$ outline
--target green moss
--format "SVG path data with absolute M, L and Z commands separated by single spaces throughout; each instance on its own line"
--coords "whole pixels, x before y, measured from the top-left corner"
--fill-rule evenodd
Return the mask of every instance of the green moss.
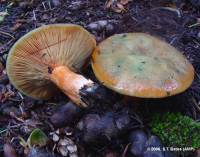
M 152 131 L 155 135 L 159 136 L 162 141 L 166 146 L 181 147 L 192 147 L 195 149 L 200 147 L 200 123 L 196 122 L 192 119 L 187 116 L 184 116 L 179 113 L 167 113 L 163 115 L 162 116 L 158 114 L 157 114 L 154 116 L 150 125 L 151 125 Z

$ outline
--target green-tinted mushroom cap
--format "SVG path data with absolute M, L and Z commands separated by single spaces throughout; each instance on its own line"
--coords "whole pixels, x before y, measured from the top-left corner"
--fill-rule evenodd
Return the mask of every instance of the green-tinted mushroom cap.
M 123 34 L 119 34 L 112 36 L 100 43 L 94 52 L 92 56 L 92 65 L 94 72 L 96 76 L 104 85 L 113 90 L 122 94 L 139 97 L 149 98 L 153 98 L 164 97 L 176 94 L 182 92 L 188 88 L 191 84 L 194 78 L 194 71 L 193 67 L 185 57 L 176 49 L 167 43 L 154 37 L 144 33 L 127 33 Z

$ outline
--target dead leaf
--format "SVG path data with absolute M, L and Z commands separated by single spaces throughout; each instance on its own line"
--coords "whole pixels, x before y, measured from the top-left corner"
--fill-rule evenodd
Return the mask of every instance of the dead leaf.
M 10 29 L 14 32 L 19 28 L 21 28 L 19 27 L 23 24 L 21 23 L 15 23 L 13 27 Z
M 118 9 L 120 12 L 125 11 L 125 10 L 124 6 L 120 3 L 115 4 L 117 5 Z
M 127 3 L 130 1 L 132 0 L 120 0 L 120 3 L 123 5 L 129 4 Z
M 107 7 L 105 8 L 110 8 L 111 6 L 115 1 L 116 0 L 107 0 L 105 6 Z
M 125 7 L 123 6 L 127 5 L 130 0 L 107 0 L 105 6 L 107 7 L 105 8 L 110 8 L 111 9 L 115 12 L 120 13 L 126 11 Z
M 119 3 L 116 3 L 116 4 L 111 7 L 111 8 L 114 12 L 119 13 L 126 11 L 124 7 L 124 6 Z

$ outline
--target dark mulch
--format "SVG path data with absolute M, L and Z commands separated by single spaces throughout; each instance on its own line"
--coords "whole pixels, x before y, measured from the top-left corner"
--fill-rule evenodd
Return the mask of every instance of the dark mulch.
M 141 105 L 137 107 L 133 104 L 133 108 L 137 108 L 137 112 L 146 125 L 150 119 L 153 112 L 165 112 L 169 110 L 174 112 L 178 111 L 191 117 L 196 120 L 200 121 L 200 48 L 200 10 L 197 5 L 193 4 L 186 0 L 134 0 L 128 3 L 126 7 L 126 12 L 120 14 L 105 8 L 105 0 L 100 1 L 98 0 L 78 0 L 80 1 L 66 0 L 60 1 L 61 5 L 55 6 L 55 3 L 45 0 L 42 1 L 36 0 L 31 4 L 26 0 L 14 3 L 0 1 L 0 12 L 7 10 L 9 14 L 0 25 L 0 61 L 2 65 L 0 65 L 0 122 L 0 129 L 7 131 L 0 138 L 0 146 L 11 141 L 19 153 L 23 151 L 15 137 L 21 136 L 27 138 L 31 129 L 36 126 L 41 128 L 48 133 L 55 130 L 49 120 L 50 117 L 57 104 L 62 104 L 68 101 L 62 94 L 50 101 L 37 101 L 22 95 L 10 84 L 5 73 L 5 68 L 7 54 L 14 43 L 22 36 L 31 30 L 45 24 L 58 23 L 72 23 L 81 25 L 93 33 L 96 37 L 98 42 L 116 33 L 131 32 L 145 32 L 161 38 L 183 52 L 193 65 L 195 69 L 195 80 L 190 88 L 185 92 L 179 95 L 164 99 L 154 100 L 150 99 L 140 100 Z M 113 26 L 109 29 L 104 29 L 96 31 L 88 29 L 88 25 L 99 20 L 105 20 Z M 90 67 L 85 73 L 88 77 L 95 78 Z M 104 107 L 104 110 L 108 110 L 113 107 L 108 108 Z M 88 113 L 98 109 L 93 109 Z M 28 123 L 27 120 L 33 120 Z

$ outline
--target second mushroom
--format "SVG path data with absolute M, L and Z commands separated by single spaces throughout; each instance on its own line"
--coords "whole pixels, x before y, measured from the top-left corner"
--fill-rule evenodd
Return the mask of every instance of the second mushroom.
M 160 98 L 174 95 L 182 92 L 186 90 L 191 84 L 194 78 L 194 68 L 186 58 L 176 49 L 167 43 L 157 38 L 147 34 L 143 33 L 125 33 L 123 34 L 118 34 L 114 35 L 103 41 L 98 45 L 94 52 L 92 56 L 92 67 L 96 76 L 100 81 L 104 85 L 109 88 L 121 94 L 143 98 Z

